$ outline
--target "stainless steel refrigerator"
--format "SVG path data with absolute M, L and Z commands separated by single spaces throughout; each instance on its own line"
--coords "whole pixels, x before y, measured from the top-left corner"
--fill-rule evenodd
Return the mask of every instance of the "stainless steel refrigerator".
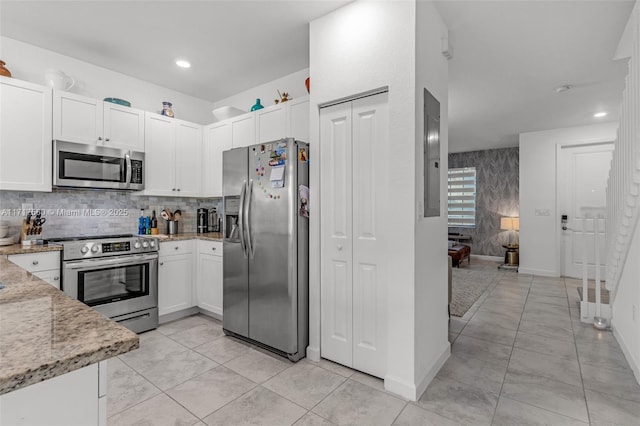
M 308 339 L 308 231 L 309 201 L 308 174 L 308 145 L 293 139 L 283 139 L 277 141 L 229 150 L 223 153 L 223 199 L 224 213 L 223 266 L 224 274 L 223 297 L 223 328 L 225 333 L 251 341 L 296 361 L 305 356 Z

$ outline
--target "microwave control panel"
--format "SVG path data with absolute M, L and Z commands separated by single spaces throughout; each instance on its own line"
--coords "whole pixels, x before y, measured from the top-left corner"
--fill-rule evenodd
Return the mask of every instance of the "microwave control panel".
M 132 170 L 131 183 L 136 184 L 142 184 L 143 182 L 143 162 L 139 160 L 131 160 L 131 166 Z

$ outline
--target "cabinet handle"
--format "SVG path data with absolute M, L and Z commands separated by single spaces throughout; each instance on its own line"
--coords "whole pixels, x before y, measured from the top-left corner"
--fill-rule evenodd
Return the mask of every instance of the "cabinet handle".
M 108 142 L 110 141 L 110 138 L 106 138 L 105 141 Z
M 39 261 L 35 260 L 33 261 L 32 262 L 33 265 L 38 265 L 39 263 Z
M 160 262 L 159 265 L 162 266 L 164 265 L 164 262 Z
M 173 188 L 172 191 L 176 191 L 176 188 Z
M 102 141 L 102 137 L 98 137 L 98 141 Z
M 339 244 L 337 246 L 337 250 L 340 251 L 342 251 L 343 246 Z
M 179 249 L 179 246 L 175 246 L 174 249 L 177 250 Z
M 216 249 L 216 247 L 212 247 L 212 250 L 215 251 Z
M 180 191 L 180 188 L 178 188 L 177 191 Z
M 54 281 L 58 281 L 59 280 L 59 276 L 57 276 L 53 278 Z

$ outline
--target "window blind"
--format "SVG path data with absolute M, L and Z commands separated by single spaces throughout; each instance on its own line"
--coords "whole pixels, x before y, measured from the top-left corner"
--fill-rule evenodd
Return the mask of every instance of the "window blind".
M 448 169 L 448 226 L 453 227 L 475 227 L 476 193 L 476 171 L 475 167 L 467 167 L 465 168 Z

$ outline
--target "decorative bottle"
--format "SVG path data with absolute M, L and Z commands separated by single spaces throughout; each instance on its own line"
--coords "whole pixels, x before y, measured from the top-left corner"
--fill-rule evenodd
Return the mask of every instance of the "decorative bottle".
M 251 111 L 255 111 L 263 108 L 265 107 L 261 104 L 261 100 L 259 99 L 260 98 L 256 99 L 256 104 L 251 107 Z

